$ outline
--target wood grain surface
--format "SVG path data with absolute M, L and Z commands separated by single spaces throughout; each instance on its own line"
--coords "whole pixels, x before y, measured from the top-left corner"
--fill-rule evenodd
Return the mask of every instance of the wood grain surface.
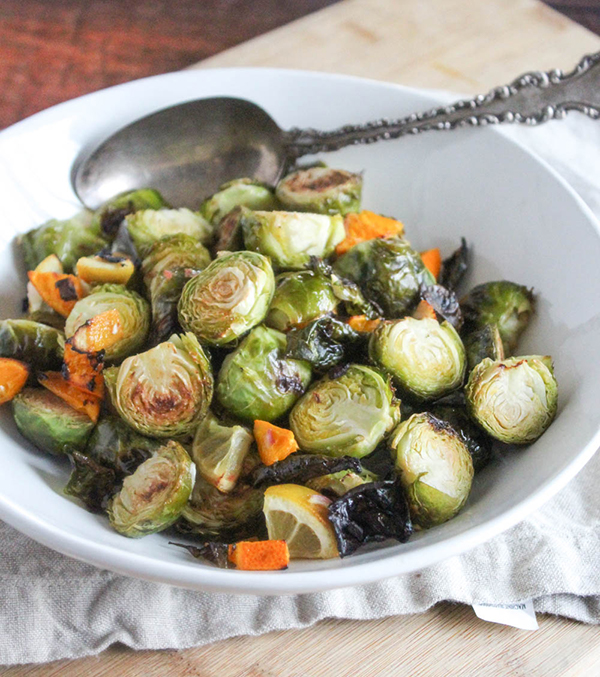
M 306 630 L 278 632 L 258 637 L 240 637 L 185 651 L 134 652 L 115 646 L 97 657 L 0 670 L 6 677 L 60 676 L 197 677 L 423 677 L 501 677 L 505 675 L 529 677 L 574 677 L 600 674 L 600 629 L 549 616 L 540 618 L 540 631 L 527 632 L 481 622 L 469 607 L 442 604 L 424 614 L 371 621 L 326 621 Z M 350 73 L 417 86 L 441 87 L 464 92 L 478 92 L 532 68 L 571 67 L 583 53 L 600 50 L 600 38 L 535 0 L 346 0 L 204 61 L 199 67 L 239 65 L 266 65 Z M 188 41 L 171 29 L 161 29 L 159 42 L 152 44 L 139 28 L 116 22 L 117 0 L 93 1 L 67 29 L 57 18 L 55 28 L 56 44 L 49 45 L 48 23 L 39 23 L 45 5 L 60 8 L 66 18 L 74 7 L 84 3 L 0 0 L 0 44 L 5 44 L 7 8 L 13 8 L 13 19 L 22 28 L 10 57 L 16 72 L 22 66 L 19 116 L 36 104 L 35 87 L 27 78 L 42 65 L 18 57 L 27 40 L 40 58 L 50 50 L 62 75 L 47 75 L 72 88 L 76 73 L 91 88 L 141 75 L 134 66 L 142 54 L 153 67 L 164 71 L 190 64 L 193 54 L 208 55 L 215 45 L 227 46 L 261 31 L 262 23 L 245 15 L 246 27 L 229 28 L 228 22 L 240 16 L 241 2 L 170 3 L 180 21 L 186 6 L 210 6 L 220 18 L 205 19 L 225 32 L 215 37 L 206 27 Z M 255 1 L 253 7 L 271 7 L 270 26 L 281 24 L 303 12 L 332 2 Z M 149 17 L 145 12 L 164 10 L 168 3 L 135 1 L 127 3 L 133 17 Z M 570 2 L 571 7 L 593 18 L 600 8 L 590 2 Z M 6 99 L 6 69 L 4 61 L 0 65 L 0 111 Z M 37 84 L 41 96 L 60 96 L 64 90 L 47 86 L 41 79 Z M 41 12 L 26 22 L 22 7 L 35 7 Z M 85 59 L 79 54 L 84 28 L 89 54 Z M 2 113 L 7 121 L 18 108 Z M 70 36 L 65 45 L 59 37 Z

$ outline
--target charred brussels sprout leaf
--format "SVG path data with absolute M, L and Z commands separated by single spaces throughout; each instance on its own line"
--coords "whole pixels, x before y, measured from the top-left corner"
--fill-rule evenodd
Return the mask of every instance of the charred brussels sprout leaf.
M 368 319 L 372 319 L 382 316 L 382 310 L 366 299 L 358 285 L 348 279 L 342 278 L 335 272 L 330 264 L 316 257 L 311 257 L 310 266 L 311 270 L 316 274 L 326 278 L 330 281 L 332 291 L 337 300 L 343 302 L 346 314 L 349 315 L 365 315 Z
M 284 334 L 263 326 L 259 326 L 252 330 L 236 350 L 225 358 L 218 375 L 216 392 L 219 402 L 229 411 L 240 418 L 251 421 L 258 419 L 268 421 L 275 420 L 287 412 L 304 392 L 309 384 L 311 376 L 310 366 L 305 362 L 284 357 L 286 339 Z
M 246 210 L 242 217 L 242 223 L 244 242 L 247 249 L 270 257 L 275 267 L 282 269 L 302 269 L 309 263 L 312 256 L 324 258 L 332 254 L 336 246 L 345 236 L 343 217 L 339 215 L 331 216 L 321 214 L 275 211 L 271 212 Z
M 373 239 L 357 244 L 337 260 L 334 266 L 335 272 L 359 285 L 367 299 L 381 309 L 386 318 L 401 318 L 418 300 L 421 287 L 435 283 L 434 278 L 424 265 L 419 254 L 399 237 Z
M 97 462 L 92 458 L 80 452 L 72 451 L 69 455 L 72 464 L 72 468 L 69 480 L 64 490 L 65 494 L 72 496 L 82 501 L 88 510 L 97 513 L 105 512 L 110 497 L 117 491 L 117 475 L 114 470 Z
M 224 217 L 236 207 L 246 207 L 253 210 L 262 210 L 267 211 L 277 208 L 278 204 L 273 192 L 268 186 L 252 179 L 244 178 L 231 181 L 222 185 L 217 192 L 203 202 L 200 208 L 200 212 L 205 219 L 216 227 Z
M 454 251 L 452 255 L 443 261 L 441 273 L 439 279 L 439 284 L 450 290 L 456 290 L 460 284 L 464 276 L 468 269 L 469 259 L 469 250 L 465 238 L 461 238 L 461 245 L 458 249 Z
M 329 505 L 329 519 L 334 528 L 339 552 L 341 557 L 350 555 L 367 542 L 378 542 L 391 539 L 404 543 L 409 539 L 413 531 L 408 505 L 401 484 L 397 482 L 371 482 L 351 489 Z
M 285 484 L 289 483 L 304 484 L 310 480 L 325 475 L 345 471 L 352 471 L 359 474 L 363 469 L 358 459 L 347 456 L 343 456 L 339 458 L 309 454 L 294 453 L 286 459 L 276 462 L 269 466 L 260 465 L 252 472 L 251 479 L 254 486 L 265 487 L 277 484 Z
M 123 419 L 139 433 L 155 437 L 177 437 L 192 433 L 208 411 L 213 391 L 213 381 L 209 361 L 192 333 L 179 336 L 174 335 L 169 340 L 143 353 L 127 358 L 121 365 L 116 374 L 107 369 L 105 380 L 112 404 Z
M 469 371 L 485 358 L 489 358 L 493 360 L 503 360 L 505 356 L 503 343 L 497 325 L 485 325 L 466 334 L 463 339 L 467 356 Z
M 213 542 L 208 542 L 194 545 L 190 545 L 181 543 L 169 542 L 170 545 L 186 549 L 195 559 L 203 559 L 214 564 L 220 568 L 235 568 L 228 558 L 229 545 L 225 543 Z
M 202 343 L 213 345 L 224 345 L 234 343 L 244 334 L 263 320 L 273 297 L 275 283 L 272 269 L 268 259 L 260 254 L 246 251 L 223 254 L 199 274 L 188 281 L 183 290 L 178 306 L 179 321 L 183 328 L 194 333 Z
M 395 457 L 396 470 L 406 493 L 413 521 L 420 527 L 427 528 L 440 524 L 454 517 L 464 505 L 470 492 L 474 470 L 471 456 L 465 444 L 457 432 L 449 425 L 427 413 L 413 415 L 395 429 L 390 439 L 390 446 Z
M 301 169 L 290 174 L 282 179 L 277 186 L 276 193 L 278 199 L 286 209 L 293 211 L 310 212 L 324 214 L 344 214 L 360 211 L 362 188 L 362 175 L 340 170 L 319 166 Z
M 155 344 L 165 340 L 178 329 L 177 305 L 183 288 L 187 281 L 210 263 L 210 255 L 204 246 L 189 235 L 180 234 L 161 239 L 153 245 L 142 263 L 143 279 L 152 307 L 152 340 Z
M 465 391 L 470 416 L 493 437 L 508 444 L 525 444 L 535 441 L 548 427 L 557 412 L 558 386 L 554 375 L 551 358 L 544 356 L 525 356 L 496 361 L 486 358 L 472 369 Z
M 312 321 L 335 311 L 337 306 L 337 300 L 329 280 L 321 275 L 308 270 L 279 275 L 276 279 L 276 289 L 265 322 L 268 326 L 283 332 L 300 325 L 304 325 Z
M 106 350 L 105 358 L 108 362 L 121 360 L 139 350 L 144 344 L 148 335 L 150 324 L 150 309 L 148 303 L 137 293 L 127 289 L 124 285 L 112 284 L 104 284 L 92 289 L 89 295 L 77 301 L 67 319 L 65 326 L 65 334 L 67 338 L 72 337 L 80 326 L 95 316 L 105 311 L 116 309 L 119 313 L 123 330 L 123 337 Z
M 242 207 L 236 207 L 223 217 L 215 229 L 215 235 L 214 252 L 231 251 L 229 252 L 238 251 L 244 249 L 243 235 L 242 230 L 242 218 L 244 211 Z
M 53 394 L 46 389 L 30 388 L 25 388 L 13 400 L 13 410 L 15 422 L 21 434 L 38 448 L 46 452 L 57 455 L 64 454 L 66 449 L 80 450 L 84 448 L 93 428 L 94 424 L 87 415 L 76 411 L 63 400 Z
M 466 365 L 466 357 L 463 344 L 455 329 L 446 321 L 440 325 L 435 319 L 425 319 L 419 320 L 409 317 L 404 319 L 380 324 L 371 336 L 369 350 L 371 358 L 394 378 L 403 391 L 418 400 L 428 400 L 435 399 L 461 386 L 463 381 Z
M 95 211 L 93 223 L 95 227 L 99 228 L 100 232 L 110 239 L 114 238 L 126 216 L 140 210 L 157 210 L 169 206 L 157 190 L 146 188 L 122 193 L 108 200 Z
M 461 328 L 463 321 L 462 313 L 458 299 L 454 292 L 440 285 L 426 285 L 421 290 L 421 297 L 433 307 L 437 317 L 450 323 L 458 332 Z
M 377 480 L 376 474 L 364 470 L 359 474 L 351 470 L 345 470 L 317 477 L 306 482 L 306 486 L 327 496 L 334 498 L 342 496 L 351 489 Z
M 111 499 L 108 505 L 108 514 L 110 522 L 114 529 L 123 535 L 132 538 L 137 538 L 164 530 L 176 521 L 186 505 L 192 491 L 195 475 L 195 466 L 181 444 L 173 441 L 168 441 L 160 447 L 130 475 L 125 478 L 120 492 Z
M 523 286 L 507 281 L 496 281 L 479 285 L 470 291 L 468 295 L 461 300 L 461 305 L 465 320 L 465 332 L 491 324 L 496 324 L 503 342 L 506 355 L 511 355 L 517 347 L 518 339 L 527 326 L 534 311 L 534 297 L 532 291 Z
M 37 369 L 42 370 L 55 369 L 59 367 L 62 360 L 62 350 L 60 342 L 63 337 L 62 332 L 50 326 L 34 321 L 16 319 L 18 320 L 0 320 L 0 357 L 8 357 L 30 363 Z
M 99 226 L 94 223 L 92 211 L 83 210 L 71 218 L 63 221 L 51 220 L 40 226 L 26 233 L 19 238 L 27 268 L 31 271 L 42 261 L 51 254 L 56 254 L 60 260 L 66 273 L 71 273 L 79 257 L 93 255 L 106 246 L 107 242 L 101 235 Z
M 338 377 L 327 376 L 315 383 L 295 405 L 290 415 L 290 426 L 301 449 L 308 452 L 336 456 L 352 456 L 360 458 L 372 452 L 383 438 L 399 420 L 399 407 L 390 384 L 378 370 L 363 365 L 353 364 Z

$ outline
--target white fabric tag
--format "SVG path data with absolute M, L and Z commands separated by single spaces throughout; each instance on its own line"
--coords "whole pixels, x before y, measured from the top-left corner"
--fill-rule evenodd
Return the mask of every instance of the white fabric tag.
M 478 617 L 485 621 L 501 624 L 526 630 L 537 630 L 538 626 L 532 600 L 528 599 L 519 603 L 502 605 L 487 605 L 485 604 L 473 605 L 473 609 Z

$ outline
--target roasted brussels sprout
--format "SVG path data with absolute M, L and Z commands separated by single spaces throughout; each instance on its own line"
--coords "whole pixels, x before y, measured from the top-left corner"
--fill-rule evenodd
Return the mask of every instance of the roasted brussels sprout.
M 32 270 L 42 261 L 51 254 L 56 254 L 60 260 L 66 273 L 71 273 L 79 257 L 94 254 L 106 246 L 107 242 L 101 235 L 99 225 L 94 224 L 93 213 L 87 210 L 83 210 L 71 218 L 63 221 L 51 220 L 19 237 L 18 241 L 22 247 L 25 263 L 28 269 Z
M 80 450 L 84 448 L 95 425 L 87 415 L 76 411 L 63 400 L 56 396 L 46 389 L 28 387 L 21 391 L 12 401 L 15 422 L 21 434 L 38 448 L 46 452 L 56 455 L 64 454 L 69 449 Z
M 213 380 L 209 362 L 194 335 L 189 333 L 180 336 L 174 335 L 167 341 L 145 352 L 128 358 L 121 364 L 116 375 L 109 370 L 105 370 L 105 381 L 112 404 L 123 419 L 139 433 L 155 437 L 171 437 L 191 434 L 207 413 L 213 393 Z
M 461 305 L 465 320 L 465 333 L 489 324 L 496 324 L 500 333 L 506 355 L 510 356 L 516 348 L 519 337 L 525 329 L 534 311 L 534 295 L 527 287 L 507 281 L 498 281 L 481 284 L 470 291 L 461 301 Z
M 246 210 L 242 217 L 242 226 L 245 246 L 248 250 L 255 251 L 270 257 L 275 267 L 281 269 L 302 269 L 309 263 L 312 256 L 324 258 L 332 254 L 336 246 L 345 236 L 343 217 L 339 215 L 331 216 L 320 214 L 275 211 L 271 212 Z
M 128 230 L 137 250 L 142 257 L 146 255 L 153 244 L 164 237 L 180 234 L 188 235 L 204 244 L 210 242 L 213 233 L 212 227 L 201 215 L 186 208 L 178 209 L 144 210 L 128 215 L 126 219 Z
M 98 208 L 94 214 L 93 223 L 103 235 L 110 239 L 114 238 L 126 216 L 141 210 L 158 210 L 169 206 L 158 191 L 148 188 L 121 193 L 113 197 Z
M 233 490 L 243 469 L 244 462 L 254 438 L 243 426 L 237 425 L 230 426 L 222 425 L 210 411 L 196 431 L 192 451 L 192 457 L 200 474 L 211 484 L 224 493 L 228 493 Z
M 204 246 L 189 235 L 180 234 L 163 238 L 152 245 L 148 254 L 144 259 L 142 265 L 143 279 L 152 306 L 152 340 L 155 344 L 164 341 L 178 329 L 177 305 L 184 285 L 192 276 L 210 264 L 210 255 Z
M 118 487 L 117 473 L 111 468 L 104 466 L 85 454 L 71 449 L 68 453 L 72 466 L 71 473 L 67 484 L 64 489 L 64 493 L 80 500 L 90 512 L 101 513 L 106 510 L 110 497 L 115 493 Z
M 264 319 L 273 296 L 275 283 L 272 269 L 268 259 L 260 254 L 245 251 L 223 254 L 199 274 L 188 281 L 183 290 L 178 306 L 179 321 L 183 328 L 194 333 L 202 343 L 213 345 L 225 345 L 235 342 L 245 333 Z
M 449 257 L 442 262 L 442 269 L 439 278 L 439 284 L 450 290 L 456 290 L 460 284 L 464 276 L 468 269 L 469 257 L 469 250 L 465 238 L 461 238 L 461 246 Z
M 464 505 L 470 492 L 474 472 L 471 456 L 461 437 L 452 427 L 427 412 L 413 415 L 394 430 L 389 442 L 392 452 L 395 456 L 395 463 L 400 481 L 405 489 L 413 522 L 423 528 L 428 528 L 442 523 L 454 517 Z
M 421 286 L 435 284 L 435 279 L 424 265 L 420 256 L 401 237 L 369 240 L 356 245 L 337 260 L 334 266 L 335 271 L 344 278 L 348 278 L 360 286 L 367 299 L 381 308 L 386 318 L 402 318 L 418 300 Z
M 552 422 L 557 410 L 558 386 L 554 375 L 551 357 L 544 356 L 523 356 L 497 361 L 485 358 L 471 372 L 465 391 L 469 413 L 474 420 L 493 437 L 503 442 L 511 444 L 527 444 L 539 438 Z
M 363 365 L 353 364 L 340 375 L 334 378 L 327 376 L 315 383 L 295 405 L 290 415 L 290 424 L 300 448 L 304 451 L 332 456 L 348 455 L 360 458 L 372 452 L 385 435 L 399 421 L 399 405 L 396 401 L 391 386 L 378 370 Z
M 137 538 L 164 530 L 176 521 L 186 505 L 194 486 L 195 474 L 195 466 L 182 445 L 174 441 L 168 441 L 161 446 L 130 475 L 125 478 L 120 492 L 111 499 L 108 505 L 108 514 L 110 522 L 114 529 L 123 535 L 132 538 Z
M 372 334 L 369 346 L 369 353 L 374 362 L 390 374 L 405 393 L 418 400 L 429 400 L 438 398 L 462 385 L 466 366 L 466 357 L 464 347 L 456 330 L 447 322 L 440 323 L 432 319 L 418 320 L 410 316 L 400 320 L 381 323 Z
M 503 342 L 496 324 L 490 325 L 488 324 L 467 333 L 463 336 L 463 340 L 467 356 L 468 366 L 469 371 L 485 358 L 489 358 L 493 360 L 503 360 L 505 356 Z
M 343 471 L 351 471 L 355 473 L 362 473 L 362 466 L 358 459 L 347 456 L 336 458 L 313 454 L 304 454 L 296 452 L 285 459 L 274 463 L 270 466 L 258 465 L 253 471 L 250 478 L 253 485 L 263 487 L 278 484 L 292 483 L 299 484 L 307 484 L 309 480 L 331 473 L 335 473 Z
M 150 325 L 150 309 L 147 301 L 134 291 L 127 289 L 124 285 L 110 284 L 104 284 L 96 287 L 91 290 L 90 294 L 77 302 L 68 317 L 65 326 L 65 334 L 67 338 L 72 337 L 80 326 L 95 316 L 105 311 L 116 309 L 119 313 L 123 329 L 123 338 L 116 342 L 106 350 L 105 356 L 106 362 L 118 361 L 140 349 L 146 341 Z
M 203 202 L 200 208 L 200 214 L 215 227 L 234 207 L 243 206 L 253 210 L 261 210 L 268 211 L 277 207 L 277 201 L 272 190 L 266 185 L 248 178 L 244 178 L 231 181 L 222 185 L 217 192 Z
M 239 418 L 251 421 L 258 419 L 268 421 L 275 420 L 287 412 L 307 388 L 311 378 L 311 367 L 305 362 L 284 357 L 286 342 L 285 334 L 261 325 L 252 330 L 235 351 L 226 357 L 218 374 L 216 393 L 218 399 L 222 406 Z
M 312 321 L 335 311 L 338 302 L 328 278 L 308 270 L 297 272 L 285 273 L 276 277 L 276 289 L 265 322 L 269 326 L 283 332 L 300 325 L 304 325 Z
M 61 341 L 63 337 L 62 332 L 50 326 L 34 321 L 22 319 L 0 321 L 0 357 L 8 357 L 26 362 L 34 365 L 36 369 L 41 370 L 55 369 L 59 367 L 62 360 L 62 352 Z
M 361 175 L 342 170 L 333 169 L 321 166 L 315 166 L 310 168 L 298 170 L 283 178 L 276 187 L 276 196 L 285 208 L 292 211 L 310 212 L 324 214 L 340 214 L 344 215 L 350 212 L 356 212 L 360 210 L 362 187 L 363 180 Z
M 376 481 L 376 476 L 371 472 L 364 470 L 359 474 L 351 470 L 346 470 L 324 475 L 312 479 L 306 482 L 307 487 L 331 497 L 339 497 L 343 495 L 353 488 L 372 482 Z

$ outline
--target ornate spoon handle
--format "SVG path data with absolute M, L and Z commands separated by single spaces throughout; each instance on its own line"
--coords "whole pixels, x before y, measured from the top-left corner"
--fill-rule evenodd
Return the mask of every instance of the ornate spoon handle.
M 321 152 L 333 151 L 349 145 L 372 143 L 380 140 L 395 139 L 408 134 L 415 134 L 430 130 L 449 130 L 461 127 L 506 123 L 522 123 L 530 125 L 537 125 L 552 119 L 562 119 L 571 110 L 579 111 L 594 119 L 600 118 L 600 52 L 583 57 L 572 71 L 566 74 L 557 69 L 547 72 L 532 72 L 524 74 L 508 85 L 497 87 L 485 95 L 458 101 L 450 105 L 411 115 L 395 120 L 383 119 L 359 125 L 348 125 L 332 131 L 293 128 L 286 133 L 286 151 L 290 159 Z

